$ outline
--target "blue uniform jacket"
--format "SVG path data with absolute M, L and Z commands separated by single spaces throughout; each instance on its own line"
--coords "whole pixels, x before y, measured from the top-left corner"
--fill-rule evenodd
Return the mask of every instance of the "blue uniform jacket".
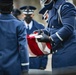
M 25 26 L 23 22 L 16 20 L 17 19 L 10 14 L 0 14 L 0 75 L 21 75 L 21 71 L 25 70 L 28 71 L 29 65 L 28 67 L 29 63 L 29 57 L 27 47 L 26 32 Z
M 46 55 L 42 55 L 44 56 L 34 57 L 30 57 L 30 63 L 29 68 L 32 69 L 38 69 L 42 68 L 45 69 L 47 64 L 48 58 L 48 56 Z M 27 28 L 27 34 L 29 34 L 33 33 L 33 31 L 40 29 L 44 29 L 44 26 L 43 25 L 39 23 L 34 20 L 31 21 L 33 21 L 33 25 L 32 29 L 28 30 Z
M 43 25 L 39 23 L 34 20 L 33 21 L 32 19 L 33 23 L 32 29 L 28 30 L 27 28 L 27 34 L 29 34 L 33 33 L 33 31 L 40 29 L 44 29 L 44 26 Z
M 49 17 L 48 24 L 50 35 L 52 39 L 54 42 L 52 45 L 53 49 L 52 63 L 52 67 L 54 68 L 58 68 L 72 66 L 76 66 L 76 31 L 74 29 L 75 25 L 74 27 L 74 22 L 76 13 L 75 6 L 74 8 L 73 4 L 69 3 L 64 0 L 56 0 L 58 1 L 54 4 L 53 8 L 49 11 Z M 58 10 L 61 5 L 60 13 L 62 22 L 59 20 L 59 17 Z

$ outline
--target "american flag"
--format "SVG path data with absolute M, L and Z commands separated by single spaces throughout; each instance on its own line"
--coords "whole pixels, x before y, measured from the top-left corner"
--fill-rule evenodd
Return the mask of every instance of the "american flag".
M 28 46 L 30 55 L 32 56 L 36 56 L 34 57 L 46 54 L 49 54 L 50 53 L 52 48 L 50 44 L 51 43 L 48 43 L 38 42 L 37 38 L 41 37 L 41 34 L 40 36 L 36 34 L 29 34 L 31 35 L 27 35 Z

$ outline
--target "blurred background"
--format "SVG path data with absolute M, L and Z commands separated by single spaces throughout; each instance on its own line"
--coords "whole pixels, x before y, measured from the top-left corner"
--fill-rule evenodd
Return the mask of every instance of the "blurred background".
M 37 10 L 33 13 L 35 13 L 34 19 L 37 21 L 45 24 L 45 23 L 42 19 L 40 14 L 38 13 L 41 8 L 39 1 L 40 0 L 14 0 L 14 8 L 20 8 L 22 6 L 27 5 L 31 5 L 36 6 Z M 74 3 L 76 6 L 76 0 L 69 0 L 69 1 Z

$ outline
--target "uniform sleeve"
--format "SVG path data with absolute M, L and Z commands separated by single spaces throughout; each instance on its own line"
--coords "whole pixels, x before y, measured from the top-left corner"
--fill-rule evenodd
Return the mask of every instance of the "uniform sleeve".
M 19 24 L 18 31 L 18 38 L 19 50 L 21 63 L 21 67 L 22 71 L 25 71 L 23 70 L 28 71 L 29 67 L 29 56 L 28 52 L 27 45 L 26 33 L 26 29 L 24 24 L 22 22 L 20 26 Z
M 68 39 L 72 34 L 74 30 L 74 23 L 76 12 L 75 7 L 70 3 L 66 3 L 63 5 L 62 6 L 60 11 L 62 23 L 63 27 L 58 30 L 55 34 L 51 35 L 51 37 L 54 41 L 55 43 L 59 43 Z
M 43 24 L 40 24 L 42 30 L 43 29 L 45 28 Z

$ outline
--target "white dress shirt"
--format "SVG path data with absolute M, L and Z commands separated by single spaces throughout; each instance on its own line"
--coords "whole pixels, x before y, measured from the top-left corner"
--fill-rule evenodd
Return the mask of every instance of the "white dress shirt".
M 25 20 L 24 23 L 27 29 L 28 29 L 28 25 L 29 26 L 29 31 L 31 29 L 33 25 L 33 21 L 32 21 L 28 24 L 27 24 Z

